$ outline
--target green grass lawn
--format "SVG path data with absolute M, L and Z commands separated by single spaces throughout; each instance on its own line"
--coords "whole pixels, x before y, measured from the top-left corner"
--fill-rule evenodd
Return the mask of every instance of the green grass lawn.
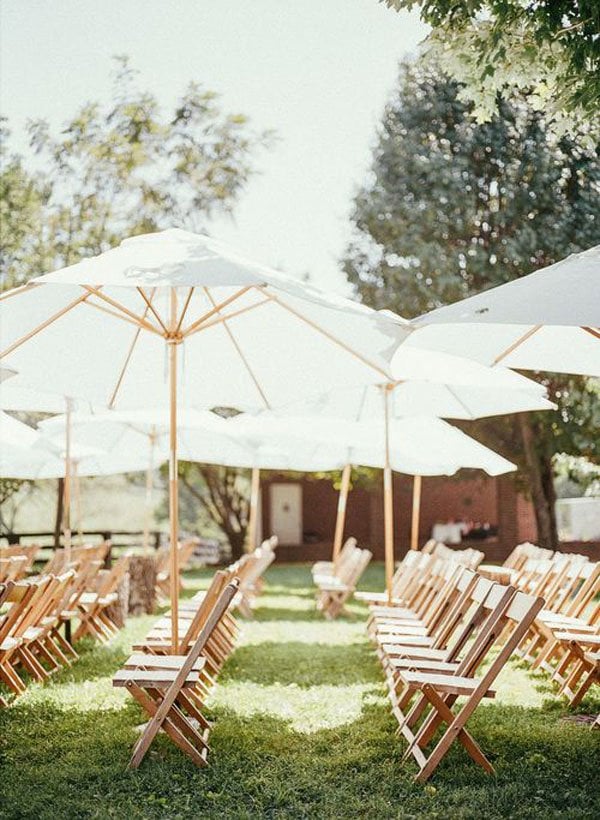
M 266 588 L 253 621 L 244 623 L 241 643 L 227 664 L 209 707 L 214 720 L 208 769 L 199 770 L 163 736 L 156 740 L 138 772 L 125 770 L 142 713 L 124 691 L 111 689 L 111 675 L 128 653 L 131 641 L 143 636 L 153 618 L 133 618 L 117 640 L 107 647 L 84 646 L 80 661 L 43 687 L 35 685 L 9 709 L 0 711 L 0 816 L 4 818 L 148 817 L 153 818 L 389 818 L 600 817 L 600 732 L 561 719 L 567 712 L 543 677 L 533 676 L 514 662 L 501 676 L 497 701 L 479 708 L 469 726 L 496 767 L 497 777 L 485 776 L 458 746 L 452 750 L 427 786 L 413 784 L 414 764 L 401 761 L 405 743 L 395 737 L 395 721 L 390 715 L 380 669 L 364 631 L 365 608 L 352 603 L 349 616 L 329 624 L 315 612 L 308 566 L 277 566 L 268 571 Z M 367 572 L 362 588 L 381 588 L 384 579 L 381 566 L 374 565 Z M 209 571 L 186 576 L 189 592 L 207 584 Z M 583 702 L 581 712 L 600 711 L 598 693 Z

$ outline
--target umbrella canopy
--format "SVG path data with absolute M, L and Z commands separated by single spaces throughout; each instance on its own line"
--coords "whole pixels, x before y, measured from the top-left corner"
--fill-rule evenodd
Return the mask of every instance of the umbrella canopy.
M 173 347 L 180 349 L 178 397 L 181 405 L 208 408 L 218 405 L 255 410 L 284 403 L 320 389 L 333 389 L 336 385 L 382 380 L 394 348 L 407 334 L 406 326 L 342 298 L 324 294 L 292 278 L 243 259 L 217 241 L 176 229 L 126 240 L 113 250 L 39 278 L 25 287 L 4 294 L 0 301 L 2 359 L 22 372 L 24 378 L 39 387 L 42 374 L 53 373 L 53 391 L 67 395 L 80 396 L 100 406 L 130 409 L 156 404 L 163 397 L 168 405 L 166 349 Z
M 332 465 L 327 468 L 319 467 L 314 469 L 339 469 L 348 464 L 381 468 L 385 466 L 384 430 L 382 425 L 323 417 L 280 417 L 267 412 L 252 416 L 244 414 L 227 421 L 232 434 L 254 444 L 269 443 L 282 452 L 288 452 L 290 465 L 306 458 L 306 448 L 314 447 L 320 452 L 319 461 Z M 394 420 L 390 423 L 390 462 L 393 470 L 413 475 L 451 475 L 462 467 L 486 470 L 489 475 L 497 475 L 517 469 L 514 464 L 441 419 L 429 417 L 414 417 Z
M 499 362 L 509 367 L 600 376 L 600 245 L 523 277 L 421 316 L 414 323 L 418 328 L 409 344 L 466 356 L 487 364 Z
M 466 360 L 453 356 L 441 356 L 447 365 L 444 376 L 441 372 L 439 378 L 444 378 L 446 383 L 411 380 L 412 367 L 406 367 L 406 361 L 411 359 L 414 351 L 420 360 L 423 352 L 401 348 L 394 360 L 394 371 L 397 378 L 386 385 L 369 385 L 353 386 L 323 393 L 276 411 L 281 414 L 285 412 L 300 416 L 343 419 L 371 424 L 383 428 L 384 397 L 386 393 L 390 419 L 419 415 L 467 420 L 508 413 L 553 409 L 554 405 L 545 396 L 545 387 L 505 368 L 489 368 L 470 361 L 474 368 L 461 380 L 460 372 L 449 365 L 448 361 L 457 360 L 460 364 Z M 478 372 L 480 379 L 479 385 L 476 378 Z
M 3 410 L 57 414 L 64 413 L 67 405 L 67 401 L 71 402 L 72 407 L 82 410 L 90 408 L 86 402 L 77 401 L 56 393 L 33 387 L 18 376 L 7 383 L 3 383 L 0 387 L 0 406 Z M 0 339 L 3 335 L 0 331 Z
M 387 591 L 391 594 L 394 558 L 393 535 L 392 452 L 401 443 L 392 435 L 393 420 L 412 415 L 438 416 L 461 419 L 470 419 L 512 412 L 549 409 L 555 406 L 544 397 L 544 387 L 505 368 L 492 368 L 448 354 L 440 354 L 437 366 L 429 359 L 431 352 L 407 348 L 403 344 L 394 356 L 393 368 L 396 379 L 377 385 L 365 385 L 327 392 L 277 412 L 316 417 L 319 425 L 325 419 L 342 419 L 368 425 L 380 439 L 381 453 L 384 463 L 384 520 Z M 429 372 L 435 382 L 421 380 Z M 414 474 L 423 473 L 418 469 L 414 469 Z
M 20 450 L 29 448 L 33 446 L 39 437 L 39 433 L 35 429 L 4 412 L 0 411 L 0 447 L 3 453 L 8 449 Z
M 131 238 L 104 254 L 41 277 L 0 297 L 1 360 L 18 370 L 33 386 L 43 385 L 51 372 L 55 391 L 110 408 L 133 409 L 155 404 L 162 396 L 170 418 L 169 452 L 172 627 L 173 647 L 178 645 L 178 592 L 177 405 L 206 408 L 217 406 L 262 409 L 288 402 L 315 391 L 351 384 L 388 380 L 388 362 L 396 345 L 408 334 L 406 325 L 341 298 L 328 296 L 296 280 L 245 259 L 215 240 L 183 231 L 173 230 Z

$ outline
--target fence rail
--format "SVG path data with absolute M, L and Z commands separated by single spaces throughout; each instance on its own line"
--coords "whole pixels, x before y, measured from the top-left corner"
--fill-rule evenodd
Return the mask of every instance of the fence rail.
M 85 542 L 96 541 L 110 541 L 113 547 L 125 547 L 134 545 L 137 541 L 140 545 L 144 533 L 140 530 L 135 531 L 119 530 L 86 530 L 82 533 L 82 537 Z M 42 547 L 55 547 L 55 533 L 46 531 L 38 532 L 5 533 L 0 535 L 0 546 L 4 544 L 13 545 L 30 542 L 39 542 Z M 150 532 L 150 542 L 156 549 L 160 547 L 162 532 L 157 530 Z M 72 542 L 77 543 L 79 539 L 79 533 L 72 533 Z

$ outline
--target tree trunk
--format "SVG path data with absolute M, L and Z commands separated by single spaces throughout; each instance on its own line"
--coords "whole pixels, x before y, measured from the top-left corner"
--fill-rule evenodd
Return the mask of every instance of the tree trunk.
M 244 528 L 239 532 L 234 530 L 230 527 L 224 530 L 231 548 L 231 553 L 232 561 L 236 561 L 245 553 L 246 528 Z
M 60 540 L 62 527 L 64 496 L 64 478 L 60 477 L 57 482 L 57 494 L 56 513 L 54 529 L 54 545 L 55 549 L 60 548 Z
M 106 608 L 106 613 L 109 618 L 118 628 L 122 628 L 125 624 L 127 618 L 129 605 L 129 574 L 126 572 L 117 588 L 117 599 Z
M 543 453 L 539 452 L 535 445 L 535 431 L 532 426 L 530 419 L 523 414 L 519 414 L 518 418 L 529 479 L 529 485 L 535 513 L 538 535 L 537 541 L 541 547 L 554 550 L 558 548 L 558 540 L 554 501 L 555 497 L 551 459 Z
M 157 601 L 156 590 L 156 562 L 154 554 L 146 556 L 131 556 L 129 563 L 129 613 L 134 616 L 154 613 Z

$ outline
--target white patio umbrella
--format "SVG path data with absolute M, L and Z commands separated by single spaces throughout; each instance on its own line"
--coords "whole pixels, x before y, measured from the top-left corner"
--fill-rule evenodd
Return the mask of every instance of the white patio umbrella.
M 112 408 L 133 409 L 154 404 L 162 394 L 170 413 L 170 512 L 172 625 L 173 647 L 178 646 L 178 594 L 177 404 L 209 408 L 220 405 L 256 410 L 286 403 L 306 394 L 350 384 L 380 381 L 389 377 L 388 361 L 394 348 L 406 335 L 406 327 L 346 300 L 328 296 L 296 280 L 242 258 L 214 239 L 177 230 L 131 238 L 106 253 L 41 277 L 0 297 L 1 360 L 19 371 L 30 383 L 40 386 L 51 372 L 54 390 Z
M 58 414 L 65 413 L 67 418 L 76 410 L 89 410 L 89 404 L 65 395 L 61 395 L 43 388 L 39 389 L 27 384 L 21 376 L 7 383 L 0 384 L 0 407 L 4 410 Z M 49 478 L 54 477 L 64 479 L 63 492 L 63 537 L 65 549 L 70 550 L 71 544 L 71 486 L 73 477 L 72 436 L 70 426 L 66 424 L 64 436 L 64 445 L 60 447 L 64 452 L 64 460 L 62 472 L 57 472 L 54 462 L 44 462 L 39 455 L 21 463 L 17 468 L 23 473 L 20 477 L 37 478 Z M 12 470 L 18 466 L 12 462 Z M 8 468 L 5 463 L 4 469 Z
M 450 305 L 437 309 L 414 320 L 417 330 L 408 344 L 465 356 L 489 365 L 499 363 L 512 368 L 571 373 L 594 376 L 600 376 L 600 244 L 533 273 Z
M 555 406 L 544 397 L 545 387 L 505 368 L 491 368 L 451 355 L 441 353 L 436 361 L 430 360 L 428 352 L 412 347 L 401 346 L 394 357 L 395 374 L 397 378 L 378 385 L 366 385 L 327 392 L 279 411 L 297 415 L 319 417 L 319 425 L 326 419 L 342 419 L 370 425 L 375 435 L 379 435 L 384 459 L 384 521 L 386 568 L 386 587 L 390 593 L 394 567 L 392 478 L 391 449 L 400 443 L 391 436 L 391 420 L 413 415 L 421 415 L 460 419 L 471 419 L 513 412 L 550 409 Z M 423 381 L 428 374 L 436 382 Z M 330 435 L 335 435 L 335 424 Z
M 451 425 L 438 418 L 424 416 L 392 419 L 389 426 L 389 447 L 386 448 L 384 427 L 370 421 L 353 421 L 326 416 L 277 416 L 271 413 L 262 413 L 252 416 L 245 413 L 226 422 L 236 435 L 254 443 L 269 442 L 279 449 L 290 453 L 290 463 L 294 463 L 294 453 L 305 453 L 315 447 L 321 464 L 328 463 L 328 467 L 314 467 L 315 470 L 342 469 L 342 475 L 333 545 L 333 559 L 337 558 L 342 542 L 352 464 L 385 469 L 388 455 L 390 471 L 402 472 L 415 476 L 452 474 L 463 467 L 485 470 L 490 475 L 498 475 L 516 469 L 515 465 Z M 413 531 L 418 538 L 418 500 L 416 491 L 413 512 Z
M 107 411 L 94 414 L 73 414 L 71 426 L 78 443 L 106 450 L 99 465 L 102 474 L 106 474 L 105 466 L 125 464 L 125 469 L 113 472 L 132 471 L 128 464 L 133 463 L 135 468 L 146 471 L 146 518 L 143 536 L 143 547 L 148 548 L 153 485 L 152 481 L 155 468 L 169 458 L 169 424 L 168 413 L 159 410 Z M 236 441 L 228 435 L 226 421 L 210 412 L 182 409 L 178 416 L 178 452 L 181 460 L 223 464 L 244 467 L 253 467 L 258 454 L 245 443 Z M 55 446 L 63 440 L 67 423 L 66 415 L 60 415 L 39 423 L 39 428 L 45 439 Z M 95 464 L 89 459 L 83 462 L 79 471 L 80 475 L 94 474 Z

